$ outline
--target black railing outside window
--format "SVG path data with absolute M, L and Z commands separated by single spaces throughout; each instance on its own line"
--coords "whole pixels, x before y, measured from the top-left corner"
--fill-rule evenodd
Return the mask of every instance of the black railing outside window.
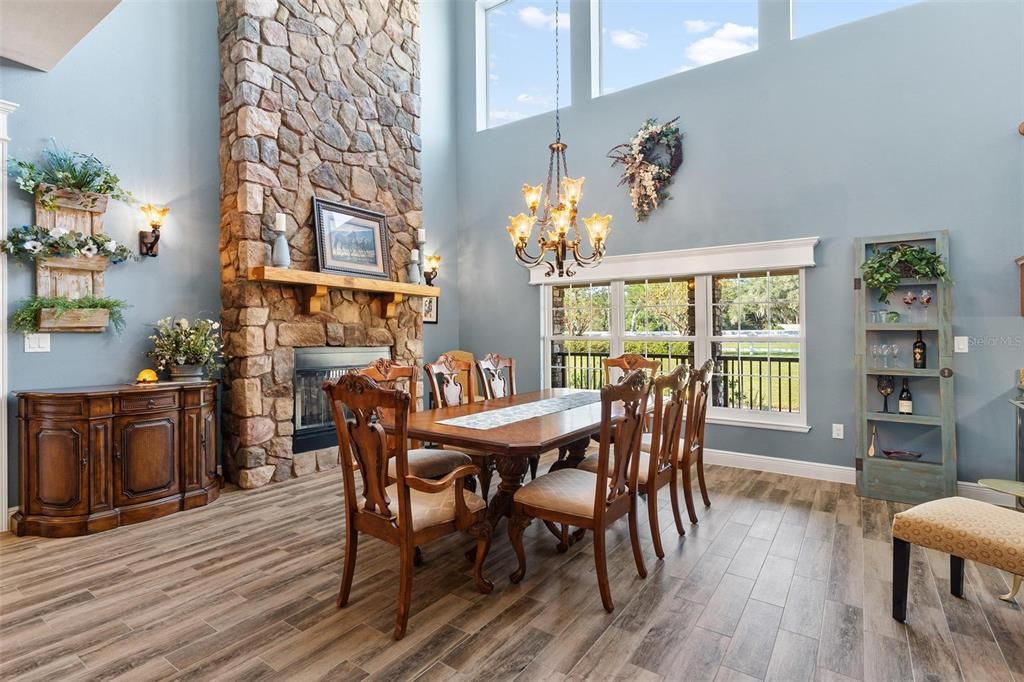
M 716 373 L 712 388 L 712 397 L 714 406 L 778 412 L 800 412 L 800 377 L 799 356 L 773 356 L 770 362 L 767 356 L 746 356 L 741 358 L 717 357 Z M 604 382 L 603 359 L 609 357 L 608 352 L 576 353 L 556 351 L 551 353 L 551 386 L 586 389 L 600 389 Z M 646 357 L 661 361 L 661 373 L 669 372 L 679 364 L 694 365 L 693 355 L 677 356 L 647 352 Z

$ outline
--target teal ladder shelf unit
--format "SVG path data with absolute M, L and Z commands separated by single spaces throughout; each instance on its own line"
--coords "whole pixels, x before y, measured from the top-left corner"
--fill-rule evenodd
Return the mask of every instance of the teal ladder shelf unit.
M 855 404 L 855 464 L 858 495 L 913 504 L 956 494 L 957 474 L 953 364 L 952 309 L 951 285 L 939 281 L 913 278 L 903 279 L 887 305 L 878 301 L 878 291 L 862 286 L 860 265 L 876 251 L 904 244 L 923 246 L 943 256 L 949 269 L 949 236 L 947 230 L 856 239 L 854 252 Z M 875 344 L 896 344 L 900 350 L 892 367 L 881 367 L 869 351 Z M 914 415 L 901 415 L 896 408 L 903 379 L 907 379 L 914 398 Z M 911 348 L 919 330 L 927 346 L 926 369 L 914 369 Z M 894 377 L 894 390 L 889 399 L 890 413 L 882 412 L 882 397 L 876 389 L 878 376 Z M 934 291 L 933 302 L 925 309 L 917 303 L 905 307 L 902 298 L 909 290 L 919 297 L 922 289 Z M 920 460 L 887 459 L 882 450 L 912 450 L 922 452 Z M 881 310 L 899 312 L 901 320 L 876 321 L 871 313 Z M 873 432 L 878 432 L 873 456 L 869 456 Z

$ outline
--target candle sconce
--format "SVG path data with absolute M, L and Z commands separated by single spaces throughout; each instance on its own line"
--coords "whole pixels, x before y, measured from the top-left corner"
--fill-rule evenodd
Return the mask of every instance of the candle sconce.
M 140 255 L 150 257 L 156 257 L 158 254 L 158 245 L 160 238 L 160 230 L 166 217 L 169 212 L 169 207 L 162 207 L 149 203 L 140 207 L 150 226 L 150 231 L 140 231 L 139 236 L 139 247 Z
M 426 258 L 426 265 L 423 274 L 427 285 L 433 286 L 433 280 L 437 277 L 439 265 L 441 261 L 440 255 L 434 254 Z

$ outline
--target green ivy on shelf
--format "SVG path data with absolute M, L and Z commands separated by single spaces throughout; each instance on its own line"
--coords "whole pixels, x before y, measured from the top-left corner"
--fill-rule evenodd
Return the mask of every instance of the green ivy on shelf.
M 952 284 L 946 264 L 942 256 L 921 246 L 914 246 L 907 244 L 902 244 L 883 250 L 876 250 L 861 266 L 863 283 L 867 288 L 879 290 L 878 302 L 887 304 L 891 295 L 895 292 L 902 279 L 910 278 L 923 279 L 934 279 L 947 284 Z
M 60 318 L 69 311 L 83 309 L 106 309 L 109 313 L 109 320 L 111 324 L 118 333 L 122 332 L 125 326 L 124 311 L 130 306 L 124 301 L 112 298 L 87 296 L 72 300 L 55 297 L 42 297 L 34 296 L 22 301 L 17 309 L 8 320 L 11 331 L 19 331 L 27 334 L 37 332 L 40 312 L 45 309 L 53 309 L 55 318 Z
M 59 147 L 54 142 L 51 148 L 42 151 L 42 159 L 38 164 L 12 158 L 8 164 L 14 180 L 21 189 L 35 195 L 45 210 L 52 210 L 56 208 L 54 192 L 64 190 L 77 194 L 84 205 L 89 205 L 93 194 L 105 195 L 117 200 L 128 202 L 134 201 L 131 193 L 120 186 L 120 179 L 109 167 L 93 155 L 70 151 Z

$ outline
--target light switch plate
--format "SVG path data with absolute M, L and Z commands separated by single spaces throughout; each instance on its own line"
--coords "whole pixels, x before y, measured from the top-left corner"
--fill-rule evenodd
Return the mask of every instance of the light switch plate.
M 969 353 L 969 336 L 954 336 L 954 353 Z
M 24 334 L 24 352 L 29 353 L 43 353 L 50 352 L 50 334 L 45 333 Z
M 840 423 L 841 424 L 832 424 L 832 439 L 844 439 L 844 425 Z

